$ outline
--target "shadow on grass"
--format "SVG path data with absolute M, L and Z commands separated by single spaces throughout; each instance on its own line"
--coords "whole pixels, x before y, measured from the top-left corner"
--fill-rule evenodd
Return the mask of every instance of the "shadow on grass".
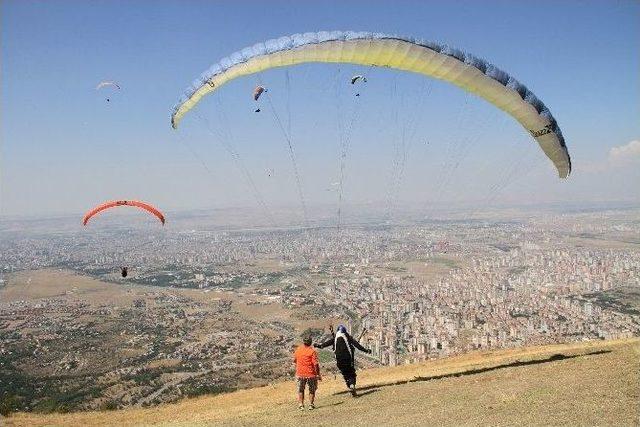
M 417 382 L 421 382 L 449 378 L 480 374 L 487 372 L 503 369 L 554 362 L 586 356 L 599 355 L 610 353 L 612 350 L 600 350 L 598 351 L 573 355 L 555 354 L 547 358 L 525 361 L 521 361 L 517 360 L 513 362 L 494 366 L 474 369 L 446 374 L 422 377 L 421 375 L 412 379 L 380 384 L 375 384 L 359 388 L 359 391 L 371 390 L 372 391 L 378 391 L 380 387 L 385 387 L 401 385 Z M 349 393 L 348 390 L 335 393 L 333 395 L 340 395 Z M 361 396 L 366 393 L 360 393 Z
M 364 391 L 358 391 L 357 398 L 360 398 L 365 396 L 379 391 L 379 388 L 366 387 L 361 390 L 366 390 Z

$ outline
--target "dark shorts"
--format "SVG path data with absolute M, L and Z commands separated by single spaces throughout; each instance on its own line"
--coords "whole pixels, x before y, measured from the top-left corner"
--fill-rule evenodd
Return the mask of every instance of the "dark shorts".
M 315 394 L 316 390 L 317 390 L 318 382 L 317 378 L 311 378 L 297 377 L 297 385 L 298 391 L 299 393 L 303 393 L 307 384 L 309 389 L 309 393 L 314 394 Z

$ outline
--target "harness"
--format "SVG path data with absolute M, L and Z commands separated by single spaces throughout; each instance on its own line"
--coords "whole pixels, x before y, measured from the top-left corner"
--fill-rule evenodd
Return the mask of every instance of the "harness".
M 352 360 L 353 360 L 353 354 L 350 344 L 349 346 L 349 341 L 347 337 L 343 332 L 339 331 L 335 333 L 334 344 L 334 354 L 337 349 L 338 338 L 339 339 L 343 339 L 346 347 L 350 355 Z

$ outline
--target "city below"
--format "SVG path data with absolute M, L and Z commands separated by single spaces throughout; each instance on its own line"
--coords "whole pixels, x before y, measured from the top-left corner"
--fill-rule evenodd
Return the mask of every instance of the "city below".
M 191 396 L 257 386 L 292 377 L 291 352 L 304 333 L 311 333 L 316 341 L 328 337 L 328 326 L 342 324 L 373 354 L 357 353 L 357 368 L 414 363 L 479 350 L 640 336 L 640 210 L 636 207 L 600 208 L 565 211 L 504 208 L 483 216 L 395 221 L 373 221 L 336 226 L 245 229 L 213 226 L 213 215 L 182 219 L 163 227 L 134 215 L 116 215 L 81 229 L 67 219 L 0 220 L 0 404 L 13 410 L 59 411 L 147 406 Z M 331 352 L 321 350 L 321 365 L 324 372 L 336 372 Z M 121 278 L 122 266 L 128 267 L 129 275 Z

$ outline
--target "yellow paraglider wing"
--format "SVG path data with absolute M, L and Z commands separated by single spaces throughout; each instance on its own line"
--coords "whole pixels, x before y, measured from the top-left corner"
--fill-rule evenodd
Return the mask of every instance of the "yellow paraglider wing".
M 248 47 L 225 58 L 205 72 L 185 93 L 174 109 L 171 120 L 173 128 L 177 128 L 179 122 L 186 113 L 197 104 L 202 97 L 236 78 L 260 72 L 267 69 L 312 62 L 345 63 L 385 67 L 412 72 L 449 82 L 486 100 L 515 118 L 529 132 L 556 167 L 560 177 L 566 178 L 571 170 L 571 160 L 560 129 L 550 111 L 532 92 L 510 75 L 484 60 L 459 50 L 435 43 L 377 33 L 347 32 L 336 31 L 299 34 L 283 37 Z

